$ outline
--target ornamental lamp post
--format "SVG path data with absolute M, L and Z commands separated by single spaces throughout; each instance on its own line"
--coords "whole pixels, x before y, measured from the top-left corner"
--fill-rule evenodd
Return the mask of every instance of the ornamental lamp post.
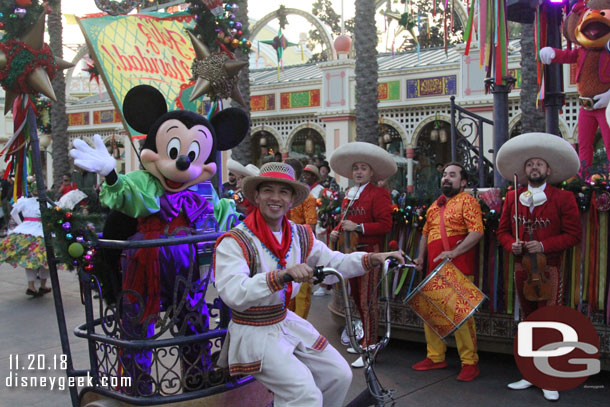
M 562 90 L 562 83 L 563 77 L 561 64 L 553 62 L 546 68 L 545 83 L 544 105 L 545 109 L 545 132 L 560 136 L 559 125 L 559 111 L 563 105 L 565 96 Z M 547 16 L 547 45 L 560 50 L 562 46 L 561 33 L 562 14 L 564 6 L 568 4 L 568 0 L 546 0 L 542 10 Z
M 554 48 L 561 49 L 561 34 L 562 12 L 565 5 L 569 5 L 570 0 L 507 0 L 507 20 L 516 22 L 530 24 L 534 22 L 537 7 L 540 6 L 540 11 L 546 15 L 547 19 L 547 28 L 546 32 L 547 40 L 547 45 Z M 559 130 L 559 113 L 564 101 L 564 95 L 562 91 L 562 65 L 557 63 L 553 63 L 549 66 L 545 67 L 544 84 L 545 131 L 551 134 L 560 135 Z

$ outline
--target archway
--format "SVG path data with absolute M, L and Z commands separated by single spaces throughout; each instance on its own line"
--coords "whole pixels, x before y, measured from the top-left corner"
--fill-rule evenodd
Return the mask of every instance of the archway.
M 297 15 L 303 17 L 318 29 L 320 33 L 323 33 L 322 37 L 325 47 L 325 51 L 328 56 L 328 60 L 335 60 L 337 57 L 333 44 L 332 36 L 327 27 L 316 17 L 308 12 L 302 10 L 291 8 L 285 8 L 284 11 L 286 15 Z M 277 12 L 273 11 L 263 17 L 250 28 L 250 36 L 251 40 L 255 39 L 257 34 L 271 21 L 278 18 Z
M 461 0 L 457 0 L 459 1 L 452 2 L 453 13 L 464 29 L 467 25 L 468 17 L 468 9 L 466 4 Z M 375 10 L 378 10 L 388 4 L 388 0 L 375 0 Z M 475 21 L 472 40 L 476 42 L 478 39 L 477 25 Z M 475 20 L 479 17 L 475 14 Z
M 259 167 L 263 164 L 274 160 L 277 153 L 280 153 L 280 150 L 278 141 L 274 135 L 264 130 L 260 130 L 252 134 L 253 156 L 253 163 Z
M 378 140 L 379 146 L 383 148 L 391 154 L 395 161 L 398 168 L 396 174 L 384 181 L 390 190 L 405 191 L 407 186 L 406 180 L 408 160 L 405 157 L 405 150 L 403 138 L 396 128 L 384 121 L 385 122 L 378 125 Z
M 289 150 L 289 157 L 305 160 L 313 160 L 314 157 L 318 157 L 325 156 L 326 148 L 324 139 L 318 131 L 310 127 L 306 127 L 297 131 L 291 139 Z
M 440 119 L 436 119 L 429 122 L 422 127 L 416 139 L 417 143 L 415 147 L 415 159 L 417 163 L 414 176 L 415 193 L 420 201 L 425 202 L 429 202 L 435 199 L 440 193 L 440 181 L 442 173 L 438 170 L 439 164 L 443 165 L 451 161 L 450 122 Z

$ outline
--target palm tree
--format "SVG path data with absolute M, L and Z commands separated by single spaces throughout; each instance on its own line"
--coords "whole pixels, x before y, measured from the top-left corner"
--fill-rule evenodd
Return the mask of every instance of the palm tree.
M 378 84 L 377 43 L 377 35 L 375 21 L 375 2 L 370 0 L 355 0 L 355 19 L 354 42 L 356 57 L 355 67 L 356 83 L 356 140 L 377 144 L 378 110 L 377 88 Z
M 543 111 L 536 109 L 537 91 L 538 87 L 537 78 L 536 50 L 534 44 L 533 24 L 521 24 L 521 67 L 522 83 L 520 95 L 522 117 L 521 115 L 522 133 L 533 132 L 545 132 L 545 121 Z
M 53 145 L 52 157 L 53 159 L 53 181 L 55 185 L 60 185 L 62 176 L 70 173 L 70 160 L 68 154 L 68 142 L 67 127 L 68 127 L 65 103 L 65 78 L 62 70 L 58 70 L 55 77 L 52 81 L 53 88 L 57 101 L 51 103 L 51 121 Z M 56 59 L 63 57 L 62 47 L 61 0 L 51 0 L 49 3 L 52 10 L 48 17 L 49 45 Z
M 237 147 L 232 149 L 232 158 L 237 161 L 245 165 L 252 162 L 252 140 L 250 132 Z M 249 70 L 249 66 L 247 65 L 241 69 L 238 85 L 243 98 L 247 107 L 238 106 L 243 109 L 250 115 L 250 91 Z M 235 2 L 239 7 L 235 13 L 236 21 L 242 22 L 242 30 L 246 38 L 249 38 L 248 7 L 248 0 L 236 0 Z M 235 54 L 239 60 L 248 61 L 249 55 L 238 49 Z M 232 105 L 237 106 L 236 102 L 232 101 Z

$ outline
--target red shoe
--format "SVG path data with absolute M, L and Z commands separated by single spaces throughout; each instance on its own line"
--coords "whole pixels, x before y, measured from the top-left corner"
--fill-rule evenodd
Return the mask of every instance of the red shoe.
M 464 364 L 466 365 L 462 365 L 462 368 L 458 376 L 457 375 L 457 380 L 468 382 L 473 380 L 477 377 L 478 377 L 480 372 L 477 364 L 472 365 L 468 364 Z
M 448 365 L 446 361 L 436 362 L 435 362 L 428 358 L 425 359 L 417 363 L 412 366 L 413 369 L 419 371 L 425 371 L 446 368 Z

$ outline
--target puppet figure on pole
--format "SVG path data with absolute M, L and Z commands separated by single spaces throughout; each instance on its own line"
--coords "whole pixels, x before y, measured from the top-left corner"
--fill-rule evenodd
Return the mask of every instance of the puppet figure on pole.
M 610 161 L 610 128 L 605 118 L 605 109 L 610 101 L 610 52 L 604 48 L 610 39 L 610 0 L 581 0 L 574 4 L 563 25 L 563 34 L 568 41 L 569 47 L 565 50 L 548 47 L 540 48 L 539 57 L 541 62 L 545 64 L 557 63 L 562 64 L 576 64 L 576 81 L 580 106 L 578 118 L 578 145 L 579 159 L 581 163 L 581 176 L 586 177 L 591 174 L 590 168 L 593 163 L 593 156 L 596 131 L 600 129 L 603 142 L 605 146 L 608 158 Z M 571 48 L 572 43 L 579 47 Z

